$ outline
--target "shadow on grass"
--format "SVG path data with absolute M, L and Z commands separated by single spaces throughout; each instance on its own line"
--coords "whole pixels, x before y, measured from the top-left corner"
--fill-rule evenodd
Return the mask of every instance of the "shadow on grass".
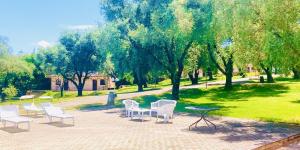
M 274 80 L 279 81 L 283 81 L 296 82 L 300 82 L 300 79 L 289 78 L 283 77 L 279 77 Z
M 184 108 L 187 106 L 205 107 L 210 108 L 219 108 L 218 110 L 210 112 L 209 114 L 212 115 L 226 116 L 229 110 L 236 108 L 238 106 L 224 106 L 223 102 L 230 101 L 246 101 L 250 97 L 261 97 L 280 96 L 280 94 L 288 92 L 289 88 L 284 84 L 245 84 L 241 85 L 234 85 L 232 90 L 227 91 L 222 87 L 213 88 L 205 89 L 197 88 L 199 89 L 188 89 L 180 91 L 180 95 L 181 99 L 179 100 L 175 109 L 175 112 L 181 112 L 188 113 L 192 115 L 200 113 L 198 112 L 187 110 Z M 171 99 L 171 94 L 168 92 L 161 95 L 157 95 L 143 96 L 134 99 L 139 102 L 141 107 L 148 108 L 150 107 L 151 103 L 160 99 Z M 205 97 L 212 100 L 212 102 L 206 103 L 201 102 L 201 97 Z M 117 101 L 117 107 L 124 107 L 121 102 L 122 101 Z M 189 100 L 194 99 L 198 101 L 191 101 Z
M 289 88 L 283 84 L 245 84 L 243 85 L 234 85 L 232 90 L 226 90 L 225 91 L 223 87 L 208 89 L 209 90 L 201 89 L 192 89 L 182 90 L 180 93 L 180 97 L 183 99 L 187 99 L 185 98 L 192 99 L 198 99 L 204 96 L 208 96 L 211 100 L 216 101 L 243 101 L 248 98 L 251 97 L 261 97 L 278 96 L 283 93 L 284 93 L 288 92 Z
M 107 110 L 115 108 L 116 107 L 108 106 L 101 104 L 95 103 L 97 104 L 88 104 L 77 106 L 75 109 L 86 112 L 93 111 Z
M 299 100 L 293 101 L 292 102 L 292 103 L 296 103 L 300 104 L 300 98 Z
M 125 94 L 134 93 L 138 93 L 138 91 L 116 91 L 117 94 Z M 147 89 L 144 89 L 143 92 L 148 91 L 160 90 L 162 88 L 151 88 Z

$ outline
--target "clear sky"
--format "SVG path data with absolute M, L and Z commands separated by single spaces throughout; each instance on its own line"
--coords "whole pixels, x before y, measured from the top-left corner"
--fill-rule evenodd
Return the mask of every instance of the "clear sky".
M 9 45 L 13 47 L 14 52 L 23 51 L 27 53 L 32 51 L 35 48 L 39 46 L 47 46 L 53 44 L 58 41 L 60 33 L 69 30 L 77 30 L 89 28 L 97 26 L 99 23 L 103 22 L 100 12 L 99 7 L 99 0 L 0 0 L 0 35 L 9 38 Z

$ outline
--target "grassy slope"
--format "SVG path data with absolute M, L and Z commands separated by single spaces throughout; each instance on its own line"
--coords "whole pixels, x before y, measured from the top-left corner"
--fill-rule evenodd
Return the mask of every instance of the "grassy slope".
M 226 116 L 241 118 L 247 118 L 260 120 L 267 121 L 278 122 L 293 123 L 300 124 L 300 81 L 279 81 L 274 84 L 258 84 L 236 85 L 232 91 L 224 91 L 222 87 L 212 87 L 208 89 L 192 89 L 181 91 L 181 99 L 176 107 L 176 111 L 181 112 L 187 112 L 187 110 L 183 107 L 193 105 L 193 106 L 216 107 L 220 108 L 219 110 L 211 113 L 215 115 Z M 151 102 L 161 98 L 169 98 L 171 94 L 167 93 L 166 94 L 157 96 L 147 96 L 137 99 L 143 107 L 149 107 L 150 103 Z

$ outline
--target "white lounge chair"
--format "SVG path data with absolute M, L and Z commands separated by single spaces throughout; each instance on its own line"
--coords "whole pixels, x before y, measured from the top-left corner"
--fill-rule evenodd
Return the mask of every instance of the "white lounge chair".
M 13 123 L 16 128 L 18 128 L 18 125 L 21 123 L 27 123 L 28 125 L 28 130 L 30 130 L 30 119 L 26 117 L 19 116 L 19 111 L 17 106 L 15 105 L 7 105 L 5 106 L 0 106 L 0 119 L 4 126 L 5 127 L 6 127 L 6 123 L 8 122 Z
M 139 103 L 133 100 L 127 99 L 129 100 L 123 100 L 122 102 L 125 106 L 125 112 L 127 117 L 129 117 L 133 115 L 133 114 L 132 110 L 135 109 L 139 108 Z
M 69 114 L 67 114 L 59 107 L 49 106 L 51 107 L 44 107 L 45 112 L 48 117 L 51 123 L 53 120 L 53 118 L 57 118 L 61 119 L 61 122 L 64 123 L 64 119 L 72 119 L 73 123 L 74 126 L 74 116 L 73 116 Z
M 156 109 L 157 115 L 157 120 L 155 121 L 158 121 L 159 116 L 162 116 L 164 118 L 164 122 L 168 122 L 169 120 L 173 118 L 173 112 L 175 108 L 176 105 L 174 104 L 166 104 L 162 106 L 161 106 Z
M 36 116 L 37 112 L 38 113 L 43 111 L 44 110 L 38 107 L 33 103 L 24 103 L 23 106 L 24 109 L 27 113 L 28 116 L 29 112 L 34 112 Z
M 34 95 L 24 95 L 20 97 L 20 100 L 31 99 L 32 99 L 36 96 Z
M 43 102 L 45 103 L 40 103 L 40 105 L 44 111 L 45 107 L 53 107 L 53 105 L 49 102 Z
M 155 102 L 152 102 L 151 105 L 151 112 L 156 112 L 157 114 L 157 110 L 160 108 L 158 107 L 161 107 L 168 104 L 172 104 L 176 106 L 177 102 L 178 101 L 172 100 L 162 99 Z M 173 118 L 173 113 L 171 117 Z

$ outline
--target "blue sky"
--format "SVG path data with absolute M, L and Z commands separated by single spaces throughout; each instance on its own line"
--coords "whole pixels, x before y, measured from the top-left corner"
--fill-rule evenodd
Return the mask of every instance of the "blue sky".
M 58 41 L 60 34 L 61 33 L 68 30 L 78 30 L 97 26 L 99 23 L 103 22 L 103 18 L 101 16 L 99 8 L 99 0 L 0 0 L 0 35 L 9 38 L 9 45 L 13 48 L 14 52 L 23 51 L 27 53 L 31 51 L 39 46 L 47 46 L 53 44 Z

